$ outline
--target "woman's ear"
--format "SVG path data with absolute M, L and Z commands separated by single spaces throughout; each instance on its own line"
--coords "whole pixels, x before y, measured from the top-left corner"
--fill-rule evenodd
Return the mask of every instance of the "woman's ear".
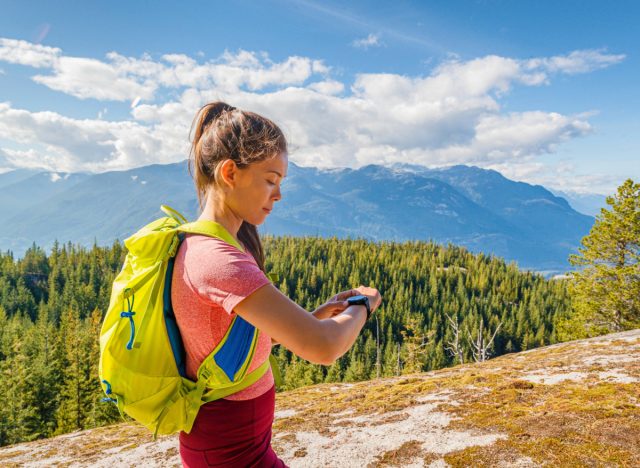
M 220 174 L 223 189 L 226 188 L 235 188 L 236 181 L 238 173 L 238 168 L 235 162 L 231 159 L 227 159 L 221 163 L 220 170 L 219 174 Z

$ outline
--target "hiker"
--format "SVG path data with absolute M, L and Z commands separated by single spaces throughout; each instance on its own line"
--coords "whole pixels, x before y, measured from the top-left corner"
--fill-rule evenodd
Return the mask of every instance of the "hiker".
M 299 357 L 315 364 L 330 365 L 351 348 L 370 313 L 379 307 L 382 299 L 377 289 L 363 286 L 336 294 L 312 313 L 307 312 L 279 291 L 266 275 L 264 253 L 256 226 L 262 224 L 281 197 L 281 182 L 287 175 L 287 143 L 281 130 L 270 120 L 252 112 L 239 110 L 221 101 L 204 105 L 197 114 L 192 127 L 193 139 L 189 163 L 201 208 L 199 219 L 213 221 L 223 226 L 244 249 L 246 253 L 218 238 L 187 233 L 176 255 L 172 279 L 171 300 L 186 352 L 186 375 L 195 381 L 199 365 L 222 340 L 235 313 L 260 330 L 256 351 L 248 368 L 249 373 L 268 359 L 273 344 L 281 344 Z M 180 433 L 180 454 L 185 467 L 215 466 L 285 466 L 270 446 L 275 404 L 274 378 L 270 368 L 258 381 L 236 393 L 201 406 L 191 431 Z

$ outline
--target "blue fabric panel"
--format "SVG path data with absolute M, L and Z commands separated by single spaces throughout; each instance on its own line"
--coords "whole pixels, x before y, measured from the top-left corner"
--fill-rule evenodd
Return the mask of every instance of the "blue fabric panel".
M 163 294 L 163 311 L 166 328 L 176 364 L 178 371 L 181 376 L 186 378 L 186 355 L 183 343 L 172 306 L 171 301 L 171 293 L 172 275 L 174 267 L 174 256 L 168 261 Z M 180 242 L 184 236 L 181 234 Z
M 255 328 L 255 327 L 239 316 L 236 317 L 235 321 L 226 341 L 215 355 L 215 360 L 218 365 L 225 373 L 230 380 L 233 381 L 233 377 L 243 364 L 250 350 Z

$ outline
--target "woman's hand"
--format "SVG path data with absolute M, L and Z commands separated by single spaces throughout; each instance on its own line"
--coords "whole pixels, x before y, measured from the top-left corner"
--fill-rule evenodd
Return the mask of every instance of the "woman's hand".
M 318 319 L 321 320 L 332 317 L 341 313 L 348 307 L 347 298 L 361 294 L 358 290 L 354 289 L 344 291 L 337 294 L 332 297 L 325 303 L 321 305 L 311 313 Z
M 381 304 L 382 298 L 379 291 L 375 288 L 368 287 L 361 285 L 356 289 L 357 293 L 367 296 L 369 299 L 369 301 L 372 314 Z

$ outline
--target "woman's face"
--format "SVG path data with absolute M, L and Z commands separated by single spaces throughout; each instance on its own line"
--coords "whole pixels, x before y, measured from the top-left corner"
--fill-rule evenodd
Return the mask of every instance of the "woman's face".
M 236 183 L 233 190 L 228 195 L 228 201 L 233 210 L 244 220 L 255 225 L 261 225 L 273 208 L 276 201 L 281 200 L 281 183 L 287 175 L 288 158 L 286 154 L 281 154 L 272 158 L 252 164 L 242 169 L 238 169 Z

